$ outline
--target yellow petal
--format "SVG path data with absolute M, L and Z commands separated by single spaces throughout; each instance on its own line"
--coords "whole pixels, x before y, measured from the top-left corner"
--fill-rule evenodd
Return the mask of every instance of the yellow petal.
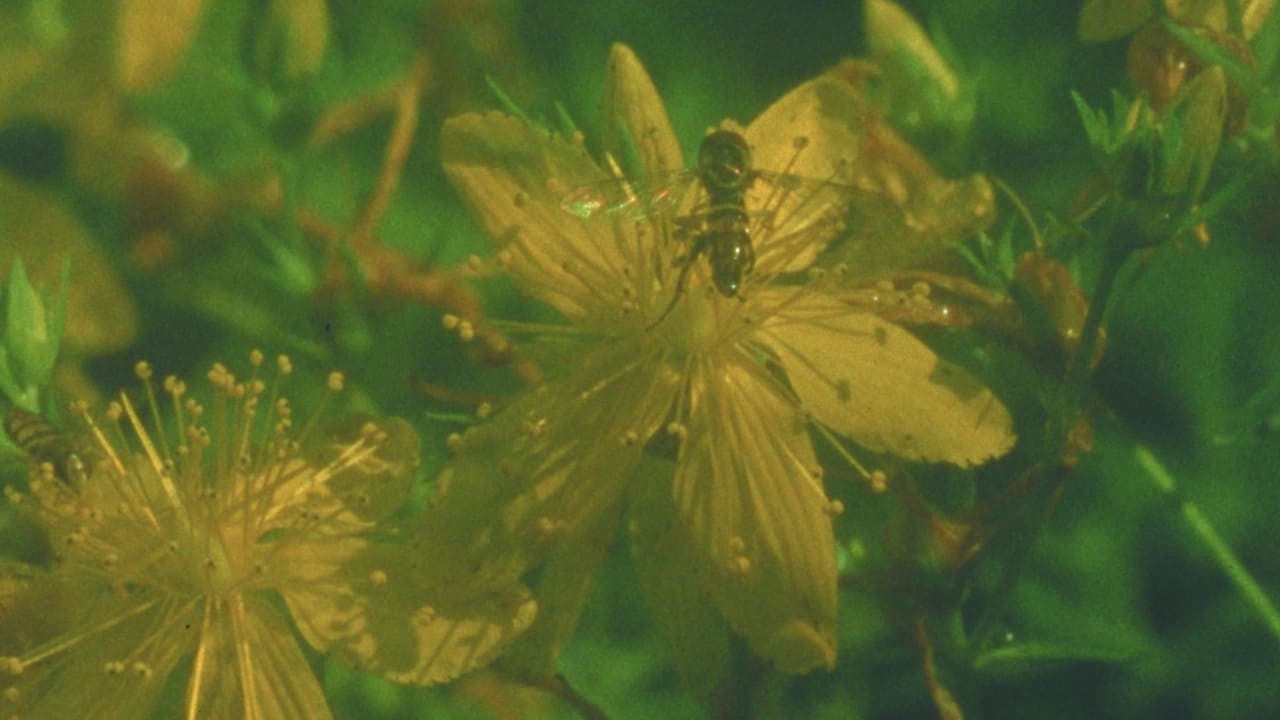
M 718 695 L 727 689 L 731 671 L 731 649 L 728 625 L 707 590 L 690 536 L 681 523 L 671 493 L 672 463 L 645 458 L 629 508 L 632 551 L 650 613 L 658 630 L 670 647 L 674 662 L 687 688 L 712 717 L 726 716 L 724 712 L 716 712 Z
M 429 684 L 446 681 L 488 662 L 531 624 L 537 608 L 524 587 L 515 581 L 502 586 L 483 586 L 469 578 L 441 579 L 429 549 L 410 543 L 372 543 L 354 538 L 343 540 L 328 539 L 312 546 L 291 544 L 275 559 L 288 572 L 288 579 L 278 587 L 301 634 L 316 650 L 334 652 L 355 667 L 402 682 Z
M 877 64 L 884 66 L 894 66 L 907 62 L 915 66 L 910 74 L 921 80 L 926 79 L 934 85 L 927 91 L 940 93 L 944 97 L 951 100 L 957 99 L 959 88 L 954 73 L 922 29 L 911 16 L 896 3 L 889 0 L 868 0 L 864 6 L 870 55 Z
M 1246 0 L 1240 3 L 1241 11 L 1241 25 L 1245 39 L 1252 39 L 1257 32 L 1264 26 L 1275 4 L 1275 0 Z
M 196 657 L 188 690 L 188 707 L 183 710 L 192 717 L 256 720 L 324 720 L 331 717 L 325 697 L 310 665 L 276 607 L 262 599 L 238 594 L 212 601 L 210 611 L 201 624 L 204 641 Z
M 501 251 L 509 253 L 509 268 L 524 290 L 573 319 L 598 311 L 602 305 L 600 294 L 620 293 L 626 257 L 619 245 L 619 236 L 609 224 L 579 220 L 561 208 L 560 202 L 570 191 L 606 179 L 581 147 L 499 113 L 462 115 L 445 122 L 440 148 L 446 173 Z
M 596 573 L 613 542 L 620 506 L 600 515 L 586 532 L 576 533 L 570 542 L 563 543 L 561 548 L 540 570 L 534 592 L 538 607 L 536 620 L 527 632 L 514 642 L 504 657 L 504 666 L 517 668 L 532 677 L 552 677 L 559 672 L 558 662 L 560 654 L 572 636 L 592 589 Z
M 176 71 L 198 27 L 204 0 L 124 0 L 120 8 L 117 56 L 120 87 L 128 91 L 146 90 L 159 85 Z
M 0 699 L 0 709 L 5 717 L 42 718 L 127 718 L 150 717 L 180 658 L 189 656 L 197 635 L 189 630 L 193 622 L 198 625 L 198 615 L 187 608 L 168 608 L 167 612 L 137 597 L 125 598 L 101 585 L 101 579 L 55 571 L 37 582 L 27 600 L 44 597 L 60 610 L 56 628 L 41 621 L 38 607 L 31 617 L 41 629 L 21 628 L 13 635 L 8 622 L 0 620 L 5 640 L 0 641 L 0 654 L 26 657 L 31 661 L 19 675 L 11 676 L 0 668 L 0 686 L 14 690 Z M 118 672 L 107 672 L 108 664 L 121 662 Z M 8 616 L 15 607 L 6 605 L 0 617 Z M 12 648 L 12 639 L 20 639 L 24 647 Z
M 781 310 L 764 322 L 756 338 L 772 351 L 799 399 L 815 420 L 877 452 L 888 452 L 904 458 L 969 466 L 1005 454 L 1015 442 L 1011 418 L 1002 403 L 970 374 L 940 359 L 930 348 L 902 328 L 827 297 L 806 293 L 783 300 L 783 293 L 775 291 L 771 297 L 757 293 L 763 303 L 780 302 Z
M 994 220 L 996 207 L 992 187 L 985 177 L 977 174 L 956 181 L 945 178 L 914 148 L 900 136 L 871 99 L 882 102 L 889 89 L 877 86 L 879 69 L 863 61 L 845 60 L 832 67 L 825 75 L 846 84 L 864 107 L 877 107 L 864 116 L 852 174 L 852 184 L 880 199 L 856 198 L 850 223 L 850 237 L 842 238 L 838 258 L 848 263 L 851 278 L 873 277 L 921 265 L 952 253 L 950 245 L 988 226 Z
M 396 512 L 408 498 L 419 459 L 419 440 L 412 426 L 401 418 L 379 418 L 365 414 L 354 414 L 328 423 L 318 430 L 304 450 L 309 467 L 330 471 L 329 479 L 325 483 L 327 491 L 363 520 L 376 521 Z M 278 501 L 281 506 L 296 506 L 302 498 L 280 497 Z
M 847 84 L 827 76 L 820 76 L 797 87 L 775 102 L 750 124 L 743 134 L 752 150 L 754 168 L 772 173 L 784 173 L 812 180 L 851 185 L 866 123 L 866 107 Z M 776 268 L 777 273 L 804 269 L 841 228 L 831 222 L 832 201 L 827 193 L 816 197 L 811 192 L 793 192 L 767 206 L 776 226 L 756 240 L 757 267 Z M 804 236 L 807 244 L 798 250 L 786 239 Z M 749 202 L 748 210 L 762 210 L 761 204 Z M 817 226 L 821 232 L 808 232 Z
M 684 161 L 662 101 L 647 72 L 632 50 L 624 44 L 615 43 L 611 50 L 606 81 L 604 107 L 604 124 L 601 139 L 603 148 L 626 166 L 632 168 L 641 176 L 651 176 L 682 169 Z
M 779 385 L 746 353 L 730 357 L 722 356 L 693 371 L 688 435 L 680 451 L 674 483 L 675 504 L 688 530 L 707 588 L 733 629 L 745 636 L 755 652 L 773 661 L 783 672 L 798 673 L 834 665 L 836 597 L 835 549 L 827 499 L 822 489 L 819 469 L 802 419 Z
M 516 578 L 595 527 L 597 517 L 614 512 L 645 443 L 664 420 L 677 391 L 678 375 L 660 360 L 661 349 L 647 348 L 637 342 L 602 345 L 581 359 L 577 372 L 550 382 L 522 396 L 485 425 L 471 429 L 461 438 L 457 458 L 443 477 L 422 526 L 423 542 L 436 552 L 438 561 L 452 564 L 459 579 L 483 574 L 498 578 Z
M 318 68 L 323 58 L 329 34 L 329 17 L 325 0 L 279 0 L 276 11 L 282 13 L 285 19 L 288 42 L 286 49 L 286 72 L 290 77 L 312 73 Z

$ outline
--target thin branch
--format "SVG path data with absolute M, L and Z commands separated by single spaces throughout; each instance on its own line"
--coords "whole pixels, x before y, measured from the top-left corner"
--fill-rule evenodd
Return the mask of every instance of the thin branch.
M 1207 548 L 1212 556 L 1246 601 L 1259 615 L 1270 632 L 1280 642 L 1280 612 L 1256 580 L 1198 507 L 1179 493 L 1173 477 L 1153 453 L 1142 445 L 1135 448 L 1135 456 L 1138 463 L 1148 474 L 1159 490 L 1176 501 L 1183 516 L 1195 534 Z
M 923 617 L 917 617 L 914 624 L 916 642 L 921 654 L 922 664 L 930 694 L 941 720 L 963 720 L 964 714 L 959 703 L 951 692 L 939 679 L 932 646 Z
M 353 247 L 358 250 L 370 244 L 374 227 L 389 205 L 400 180 L 418 125 L 420 100 L 427 81 L 427 64 L 425 55 L 419 55 L 415 60 L 412 68 L 397 90 L 394 122 L 384 154 L 384 158 L 377 182 L 350 234 Z

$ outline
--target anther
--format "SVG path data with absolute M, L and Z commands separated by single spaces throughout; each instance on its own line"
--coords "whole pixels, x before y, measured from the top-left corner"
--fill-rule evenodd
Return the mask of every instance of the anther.
M 460 453 L 463 448 L 464 443 L 462 435 L 456 432 L 449 434 L 446 439 L 446 446 L 454 454 Z
M 539 516 L 535 523 L 535 529 L 540 538 L 546 539 L 554 534 L 557 528 L 557 523 L 546 516 Z
M 547 420 L 544 418 L 537 421 L 524 421 L 523 428 L 525 434 L 531 438 L 536 439 L 543 435 Z
M 682 443 L 687 439 L 688 435 L 687 427 L 683 424 L 676 421 L 672 421 L 666 425 L 666 432 L 677 440 Z

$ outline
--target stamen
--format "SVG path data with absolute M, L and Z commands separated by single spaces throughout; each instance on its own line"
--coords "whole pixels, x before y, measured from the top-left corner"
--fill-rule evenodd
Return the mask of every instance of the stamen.
M 824 438 L 850 466 L 854 468 L 856 472 L 865 479 L 870 479 L 873 475 L 853 455 L 841 440 L 830 431 L 826 426 L 816 422 L 811 425 L 818 431 L 820 436 Z

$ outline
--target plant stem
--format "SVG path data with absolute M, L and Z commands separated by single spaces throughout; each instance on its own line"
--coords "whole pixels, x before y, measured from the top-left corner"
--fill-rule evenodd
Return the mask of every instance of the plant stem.
M 1174 479 L 1161 462 L 1146 447 L 1138 446 L 1135 450 L 1136 459 L 1162 492 L 1176 500 L 1183 516 L 1227 576 L 1235 585 L 1246 601 L 1257 611 L 1272 634 L 1280 641 L 1280 613 L 1261 587 L 1198 507 L 1179 493 Z
M 1083 403 L 1089 378 L 1105 315 L 1109 306 L 1119 272 L 1130 254 L 1128 245 L 1109 236 L 1106 243 L 1108 247 L 1081 331 L 1081 337 L 1072 356 L 1066 378 L 1067 395 L 1071 416 L 1061 429 L 1064 434 L 1070 429 Z

